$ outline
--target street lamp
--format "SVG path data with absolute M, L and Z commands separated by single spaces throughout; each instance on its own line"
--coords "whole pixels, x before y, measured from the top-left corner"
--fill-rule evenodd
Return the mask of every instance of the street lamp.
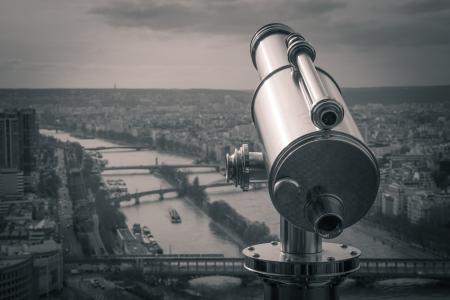
M 252 61 L 260 77 L 261 81 L 254 94 L 252 105 L 252 117 L 264 149 L 262 153 L 249 151 L 247 144 L 226 157 L 226 178 L 247 191 L 251 182 L 267 181 L 271 201 L 280 215 L 280 241 L 249 246 L 243 250 L 246 269 L 257 274 L 265 283 L 265 299 L 338 299 L 336 286 L 349 274 L 358 270 L 361 251 L 355 247 L 333 243 L 326 243 L 321 240 L 337 237 L 346 228 L 354 224 L 366 214 L 374 201 L 379 187 L 379 170 L 375 157 L 365 143 L 345 103 L 338 85 L 332 77 L 314 64 L 316 51 L 305 38 L 284 24 L 274 23 L 260 28 L 253 37 L 250 47 Z

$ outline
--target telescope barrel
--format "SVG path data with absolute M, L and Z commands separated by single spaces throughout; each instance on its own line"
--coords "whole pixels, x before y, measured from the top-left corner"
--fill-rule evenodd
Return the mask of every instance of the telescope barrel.
M 344 113 L 343 107 L 334 99 L 328 93 L 319 75 L 313 62 L 316 56 L 314 48 L 300 34 L 292 33 L 286 39 L 288 60 L 294 69 L 299 81 L 302 80 L 299 84 L 303 83 L 308 96 L 304 98 L 309 101 L 309 105 L 311 113 L 311 119 L 314 125 L 320 129 L 330 129 L 336 126 L 342 121 Z

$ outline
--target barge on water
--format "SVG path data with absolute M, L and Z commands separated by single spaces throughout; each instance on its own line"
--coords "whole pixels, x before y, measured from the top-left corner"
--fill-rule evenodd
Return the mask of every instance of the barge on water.
M 153 238 L 153 236 L 150 230 L 147 226 L 144 226 L 142 231 L 143 235 L 149 238 Z
M 170 209 L 169 214 L 171 218 L 171 222 L 174 223 L 181 223 L 181 218 L 177 211 L 174 209 Z
M 141 225 L 139 223 L 135 223 L 132 228 L 133 234 L 141 234 Z
M 141 227 L 141 224 L 137 223 L 135 223 L 132 227 L 132 229 L 133 235 L 136 241 L 143 245 L 148 252 L 150 254 L 154 255 L 159 254 L 163 254 L 163 250 L 154 238 L 149 228 L 146 226 Z

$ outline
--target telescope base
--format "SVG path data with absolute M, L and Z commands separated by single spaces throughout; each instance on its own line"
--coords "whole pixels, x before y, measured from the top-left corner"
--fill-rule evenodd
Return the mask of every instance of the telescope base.
M 332 243 L 323 243 L 321 252 L 309 254 L 291 254 L 283 252 L 280 242 L 272 242 L 270 243 L 260 244 L 248 247 L 243 250 L 245 258 L 244 267 L 259 276 L 265 284 L 264 295 L 264 300 L 338 300 L 337 285 L 349 274 L 359 269 L 359 258 L 361 251 L 357 248 L 345 245 Z

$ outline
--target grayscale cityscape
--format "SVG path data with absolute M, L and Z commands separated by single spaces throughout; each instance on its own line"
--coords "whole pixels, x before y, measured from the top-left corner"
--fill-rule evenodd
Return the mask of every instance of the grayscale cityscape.
M 5 1 L 0 7 L 0 299 L 136 299 L 234 299 L 339 299 L 312 293 L 278 292 L 287 284 L 317 288 L 308 282 L 321 266 L 307 263 L 305 283 L 299 279 L 279 282 L 277 265 L 262 252 L 247 255 L 263 244 L 283 247 L 277 259 L 300 270 L 305 257 L 326 252 L 331 244 L 354 255 L 342 267 L 355 263 L 353 270 L 333 272 L 340 299 L 421 300 L 450 298 L 450 58 L 449 4 L 444 1 L 380 1 L 379 6 L 350 0 L 291 1 L 265 2 L 265 8 L 248 9 L 246 5 L 258 6 L 257 1 L 104 1 L 80 2 L 41 0 L 35 2 Z M 266 92 L 284 104 L 275 80 L 279 73 L 302 77 L 293 85 L 314 100 L 302 60 L 314 61 L 316 51 L 318 64 L 334 75 L 312 65 L 318 82 L 340 96 L 330 99 L 345 109 L 342 122 L 354 122 L 360 133 L 355 134 L 344 127 L 335 127 L 368 148 L 380 177 L 369 209 L 335 235 L 324 235 L 311 220 L 322 251 L 300 254 L 288 252 L 284 224 L 289 222 L 277 197 L 281 179 L 272 187 L 274 168 L 282 162 L 269 162 L 268 132 L 282 127 L 296 106 L 277 106 L 262 94 Z M 355 152 L 340 154 L 332 143 L 319 157 L 351 160 L 348 169 L 339 170 L 338 188 L 359 192 L 369 171 L 364 172 Z M 297 63 L 283 57 L 287 65 L 261 76 L 263 60 L 274 61 L 260 53 L 281 34 L 285 53 L 300 44 Z M 264 180 L 252 180 L 253 164 L 237 176 L 240 166 L 232 163 L 247 144 L 242 166 L 259 152 L 265 158 Z M 325 141 L 335 130 L 317 125 L 307 137 L 319 132 Z M 380 23 L 371 27 L 363 19 L 372 13 L 379 14 Z M 261 124 L 264 114 L 261 103 L 270 103 L 268 124 Z M 327 268 L 342 258 L 324 255 Z M 334 210 L 328 215 L 347 218 L 354 208 L 346 208 L 342 217 Z M 436 23 L 427 26 L 428 36 L 420 23 L 433 19 Z M 293 148 L 287 142 L 279 157 Z M 326 182 L 328 176 L 308 173 Z M 290 130 L 278 134 L 287 141 Z M 308 37 L 295 36 L 290 27 Z M 349 22 L 352 11 L 359 15 Z M 330 18 L 324 23 L 312 19 Z

